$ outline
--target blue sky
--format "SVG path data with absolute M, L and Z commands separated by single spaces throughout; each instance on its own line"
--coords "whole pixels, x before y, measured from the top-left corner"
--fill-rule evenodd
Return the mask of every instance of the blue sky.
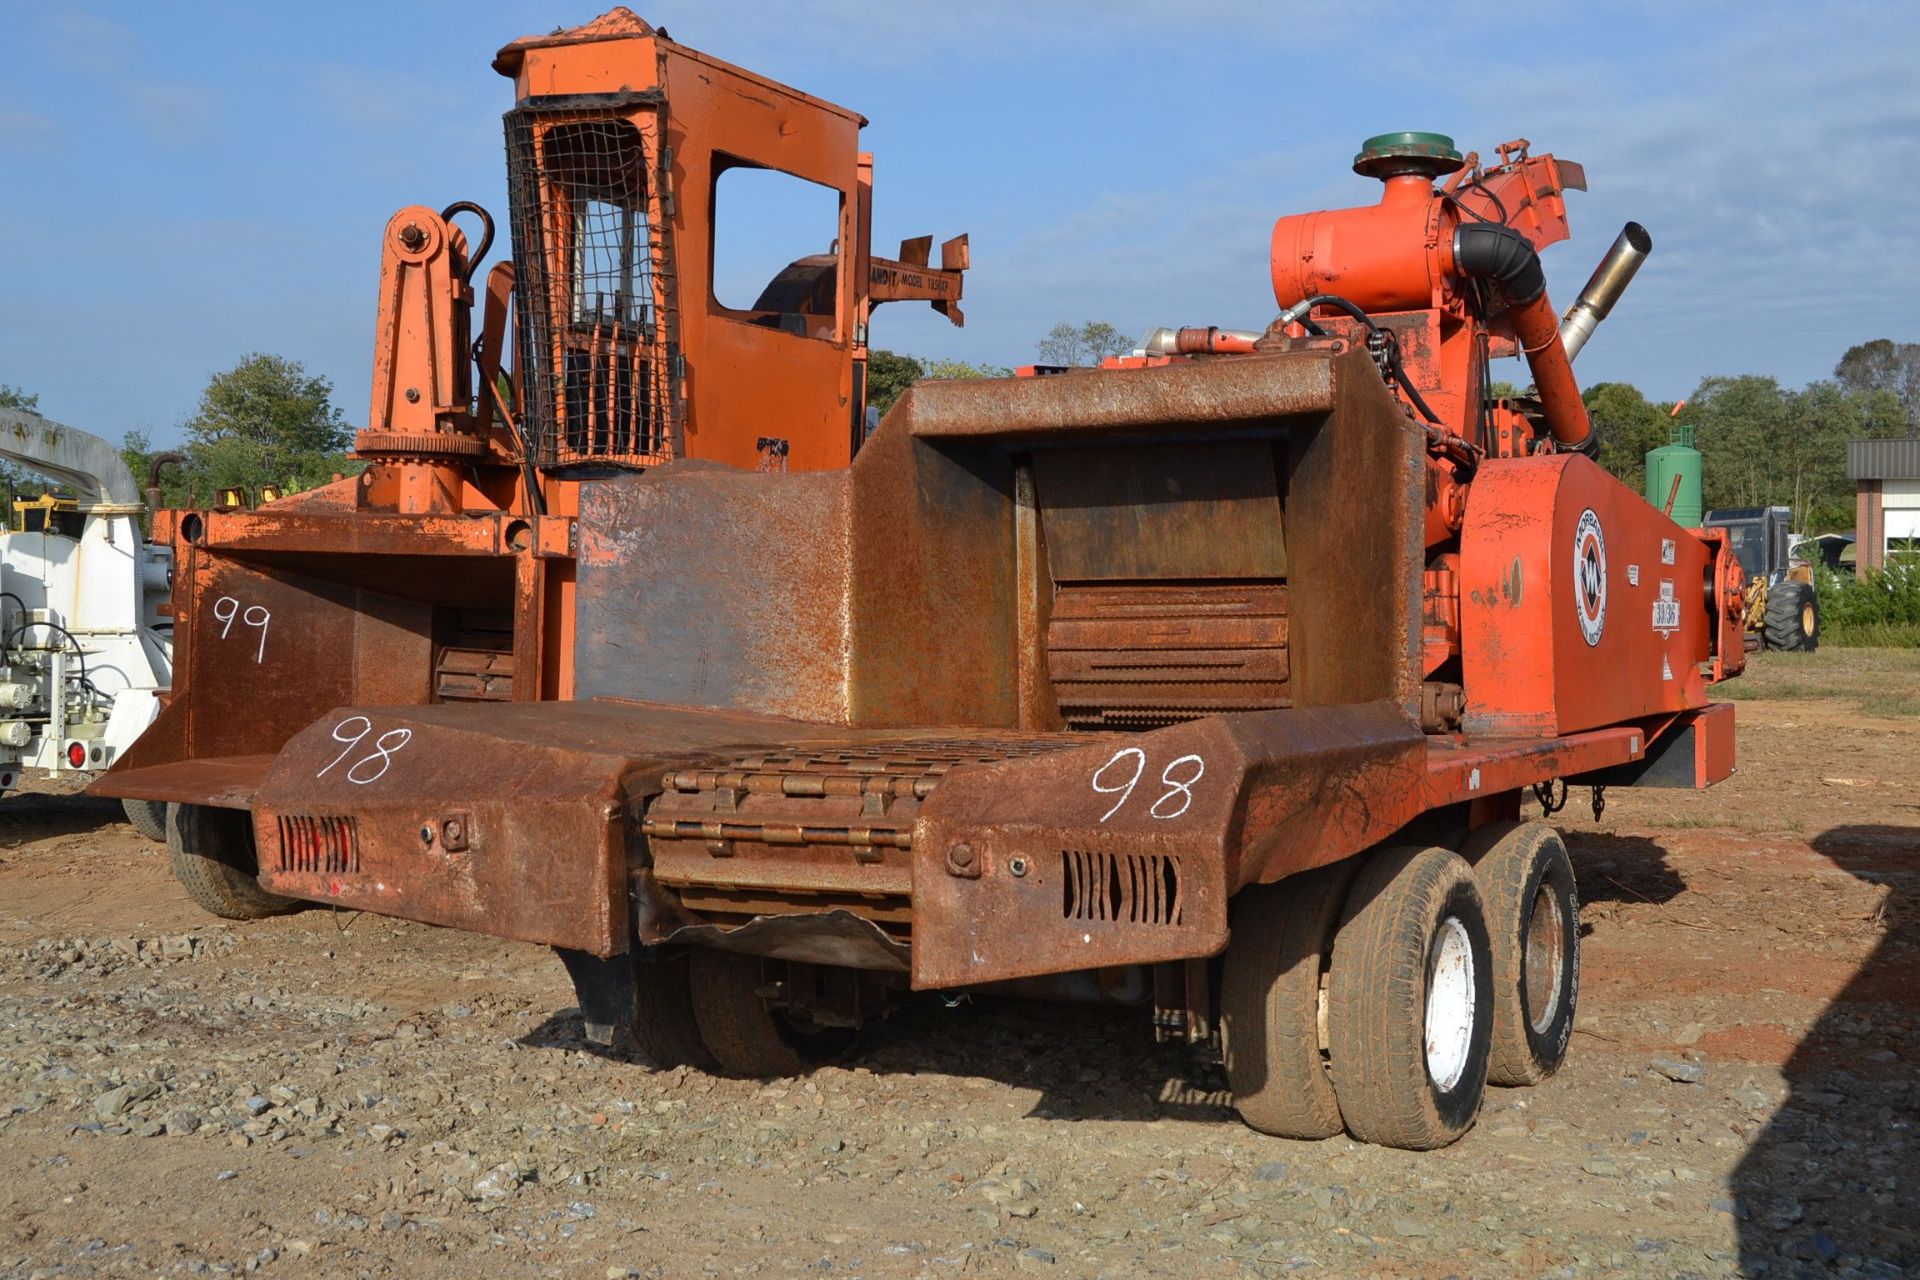
M 1546 254 L 1553 296 L 1564 307 L 1626 218 L 1651 228 L 1655 257 L 1579 362 L 1583 380 L 1630 379 L 1657 397 L 1685 395 L 1704 374 L 1759 372 L 1793 385 L 1826 375 L 1846 345 L 1871 338 L 1920 339 L 1920 6 L 1905 4 L 1321 4 L 999 0 L 962 4 L 663 0 L 634 7 L 682 41 L 865 113 L 876 162 L 876 246 L 910 235 L 972 233 L 966 329 L 953 330 L 922 306 L 881 309 L 875 344 L 929 356 L 1022 364 L 1054 321 L 1104 319 L 1136 334 L 1158 324 L 1264 325 L 1275 309 L 1267 281 L 1267 236 L 1278 214 L 1370 202 L 1378 189 L 1346 168 L 1362 137 L 1390 129 L 1440 130 L 1483 152 L 1516 135 L 1586 166 L 1592 191 L 1569 197 L 1575 237 Z M 500 118 L 512 91 L 488 64 L 507 39 L 591 19 L 603 3 L 60 4 L 0 0 L 9 71 L 0 86 L 0 380 L 37 392 L 48 415 L 110 437 L 141 427 L 170 442 L 208 377 L 253 349 L 293 356 L 331 379 L 349 420 L 365 417 L 380 229 L 395 207 L 473 198 L 504 214 Z

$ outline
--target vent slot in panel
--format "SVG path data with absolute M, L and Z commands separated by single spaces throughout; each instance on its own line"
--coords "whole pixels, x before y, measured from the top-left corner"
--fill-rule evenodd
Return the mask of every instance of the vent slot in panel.
M 1062 918 L 1088 922 L 1178 927 L 1182 922 L 1179 859 L 1169 855 L 1076 850 L 1062 851 Z
M 361 868 L 357 836 L 357 820 L 349 816 L 322 816 L 282 815 L 277 819 L 279 840 L 279 871 L 325 874 L 357 874 Z

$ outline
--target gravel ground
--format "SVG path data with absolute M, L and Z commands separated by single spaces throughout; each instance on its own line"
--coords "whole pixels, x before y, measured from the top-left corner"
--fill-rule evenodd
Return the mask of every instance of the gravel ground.
M 315 911 L 237 927 L 199 915 L 173 888 L 162 855 L 117 820 L 117 807 L 75 796 L 30 793 L 0 800 L 0 1276 L 186 1275 L 583 1276 L 1043 1274 L 1061 1276 L 1901 1276 L 1918 1269 L 1920 964 L 1913 940 L 1920 839 L 1920 752 L 1909 721 L 1871 720 L 1837 701 L 1743 702 L 1741 774 L 1712 793 L 1616 792 L 1597 823 L 1579 793 L 1563 815 L 1581 881 L 1587 967 L 1570 1065 L 1539 1089 L 1490 1091 L 1482 1122 L 1454 1148 L 1426 1154 L 1265 1138 L 1241 1127 L 1222 1103 L 1218 1068 L 1184 1050 L 1154 1047 L 1141 1013 L 917 998 L 845 1064 L 768 1085 L 644 1067 L 588 1048 L 559 962 L 540 950 L 366 916 Z

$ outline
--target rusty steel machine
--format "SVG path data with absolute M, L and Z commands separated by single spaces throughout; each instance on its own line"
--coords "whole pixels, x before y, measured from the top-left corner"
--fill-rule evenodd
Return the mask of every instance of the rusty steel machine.
M 1160 1038 L 1219 1046 L 1242 1115 L 1262 1131 L 1432 1148 L 1472 1125 L 1486 1081 L 1537 1082 L 1565 1055 L 1578 991 L 1579 919 L 1573 872 L 1557 834 L 1519 817 L 1524 794 L 1562 784 L 1707 786 L 1733 769 L 1732 710 L 1707 691 L 1742 665 L 1740 569 L 1719 531 L 1682 528 L 1599 469 L 1570 361 L 1648 247 L 1632 227 L 1564 320 L 1548 303 L 1538 250 L 1567 236 L 1563 191 L 1584 185 L 1579 167 L 1512 142 L 1487 166 L 1434 134 L 1371 139 L 1354 168 L 1385 185 L 1378 204 L 1280 219 L 1271 243 L 1278 318 L 1262 333 L 1183 329 L 1099 371 L 918 385 L 866 434 L 861 367 L 871 307 L 906 297 L 958 314 L 966 243 L 909 242 L 894 262 L 869 255 L 870 163 L 855 150 L 861 117 L 694 52 L 619 9 L 582 28 L 509 44 L 495 64 L 517 87 L 507 124 L 513 256 L 487 275 L 478 344 L 465 330 L 477 259 L 449 212 L 404 209 L 387 228 L 365 475 L 255 511 L 165 512 L 155 529 L 176 551 L 176 682 L 168 707 L 100 789 L 168 804 L 174 866 L 198 901 L 231 916 L 326 902 L 556 947 L 572 975 L 591 1035 L 653 1057 L 777 1075 L 835 1053 L 909 989 L 981 988 L 1140 1003 Z M 831 190 L 837 231 L 734 311 L 713 257 L 730 170 L 763 167 Z M 1518 354 L 1530 363 L 1533 398 L 1491 400 L 1488 360 Z

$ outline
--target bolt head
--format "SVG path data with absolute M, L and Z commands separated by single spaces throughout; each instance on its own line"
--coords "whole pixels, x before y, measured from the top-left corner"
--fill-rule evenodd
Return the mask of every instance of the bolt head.
M 975 865 L 977 857 L 976 853 L 968 843 L 963 842 L 955 844 L 949 851 L 948 859 L 953 866 L 961 868 L 969 868 Z
M 399 238 L 403 246 L 411 252 L 417 252 L 427 243 L 427 233 L 416 223 L 409 223 L 399 232 Z

